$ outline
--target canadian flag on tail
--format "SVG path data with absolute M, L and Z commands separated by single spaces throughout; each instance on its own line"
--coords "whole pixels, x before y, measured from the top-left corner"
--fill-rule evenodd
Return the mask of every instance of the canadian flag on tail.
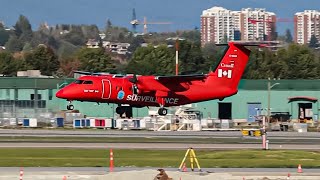
M 232 70 L 226 70 L 218 69 L 218 77 L 224 77 L 231 78 L 232 76 Z

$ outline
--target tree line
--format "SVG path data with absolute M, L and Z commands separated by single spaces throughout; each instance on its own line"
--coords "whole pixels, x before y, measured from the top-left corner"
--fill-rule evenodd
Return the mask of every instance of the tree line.
M 40 25 L 36 32 L 32 30 L 29 20 L 25 16 L 21 15 L 15 25 L 13 30 L 7 30 L 4 26 L 0 24 L 0 46 L 5 46 L 6 50 L 0 51 L 0 74 L 14 76 L 18 70 L 38 69 L 45 75 L 60 77 L 72 77 L 73 70 L 78 70 L 94 72 L 105 72 L 126 74 L 129 73 L 148 75 L 171 75 L 175 74 L 175 41 L 171 41 L 166 38 L 171 37 L 183 37 L 184 41 L 179 41 L 179 70 L 180 74 L 189 74 L 208 73 L 220 59 L 224 51 L 224 47 L 216 46 L 213 44 L 207 44 L 201 48 L 200 39 L 200 33 L 198 29 L 187 31 L 180 31 L 168 33 L 152 33 L 142 36 L 135 36 L 128 29 L 114 26 L 109 19 L 104 30 L 99 30 L 96 25 L 57 25 L 54 27 L 48 27 L 44 24 Z M 295 79 L 320 79 L 320 53 L 316 48 L 318 45 L 317 39 L 312 38 L 309 45 L 300 45 L 293 43 L 291 33 L 287 30 L 286 34 L 277 38 L 286 42 L 285 46 L 273 51 L 267 48 L 253 48 L 248 65 L 242 78 L 249 79 L 264 79 L 268 78 Z M 92 49 L 86 48 L 86 43 L 88 39 L 100 39 L 100 32 L 107 34 L 104 40 L 116 42 L 127 42 L 131 44 L 126 55 L 118 55 L 107 51 L 103 48 Z M 148 43 L 148 47 L 141 47 L 141 43 Z

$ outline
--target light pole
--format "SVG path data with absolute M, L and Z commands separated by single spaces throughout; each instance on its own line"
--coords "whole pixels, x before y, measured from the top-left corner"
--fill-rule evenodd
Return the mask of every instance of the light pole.
M 268 123 L 270 123 L 270 106 L 271 92 L 271 88 L 273 88 L 275 86 L 281 84 L 279 83 L 275 83 L 272 85 L 271 86 L 270 77 L 268 80 L 268 106 L 267 111 Z
M 268 103 L 267 112 L 267 116 L 268 126 L 270 122 L 270 106 L 271 92 L 271 88 L 273 88 L 275 86 L 281 84 L 279 83 L 275 83 L 272 85 L 271 86 L 270 78 L 268 78 Z M 266 128 L 266 119 L 264 116 L 263 121 L 263 133 L 262 137 L 263 141 L 263 149 L 267 150 L 268 149 L 267 147 L 267 143 Z

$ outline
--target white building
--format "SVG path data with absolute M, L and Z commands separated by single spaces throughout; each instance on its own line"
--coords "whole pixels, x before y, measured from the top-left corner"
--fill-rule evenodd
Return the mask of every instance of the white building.
M 225 41 L 236 40 L 252 41 L 261 40 L 268 40 L 264 37 L 271 34 L 272 30 L 272 26 L 275 26 L 276 17 L 274 13 L 268 12 L 264 9 L 257 9 L 245 8 L 240 11 L 234 11 L 228 10 L 222 7 L 213 7 L 203 11 L 201 17 L 201 41 L 202 45 L 203 45 L 209 42 L 213 42 L 218 44 L 227 42 Z
M 318 40 L 320 40 L 320 11 L 312 10 L 306 10 L 303 12 L 299 12 L 295 14 L 294 21 L 295 25 L 294 26 L 294 40 L 296 43 L 303 44 L 308 44 L 310 40 L 312 35 L 315 35 Z

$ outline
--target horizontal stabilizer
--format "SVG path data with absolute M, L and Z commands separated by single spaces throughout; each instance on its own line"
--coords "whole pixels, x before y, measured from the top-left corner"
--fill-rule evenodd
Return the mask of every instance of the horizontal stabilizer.
M 220 44 L 216 44 L 216 46 L 226 46 L 231 44 L 231 43 L 235 45 L 250 46 L 258 46 L 263 47 L 271 43 L 271 44 L 276 42 L 274 41 L 229 41 L 228 43 Z
M 94 75 L 98 76 L 102 75 L 100 76 L 106 75 L 110 75 L 110 73 L 98 72 L 94 73 L 94 72 L 78 71 L 72 71 L 75 73 L 85 75 Z

